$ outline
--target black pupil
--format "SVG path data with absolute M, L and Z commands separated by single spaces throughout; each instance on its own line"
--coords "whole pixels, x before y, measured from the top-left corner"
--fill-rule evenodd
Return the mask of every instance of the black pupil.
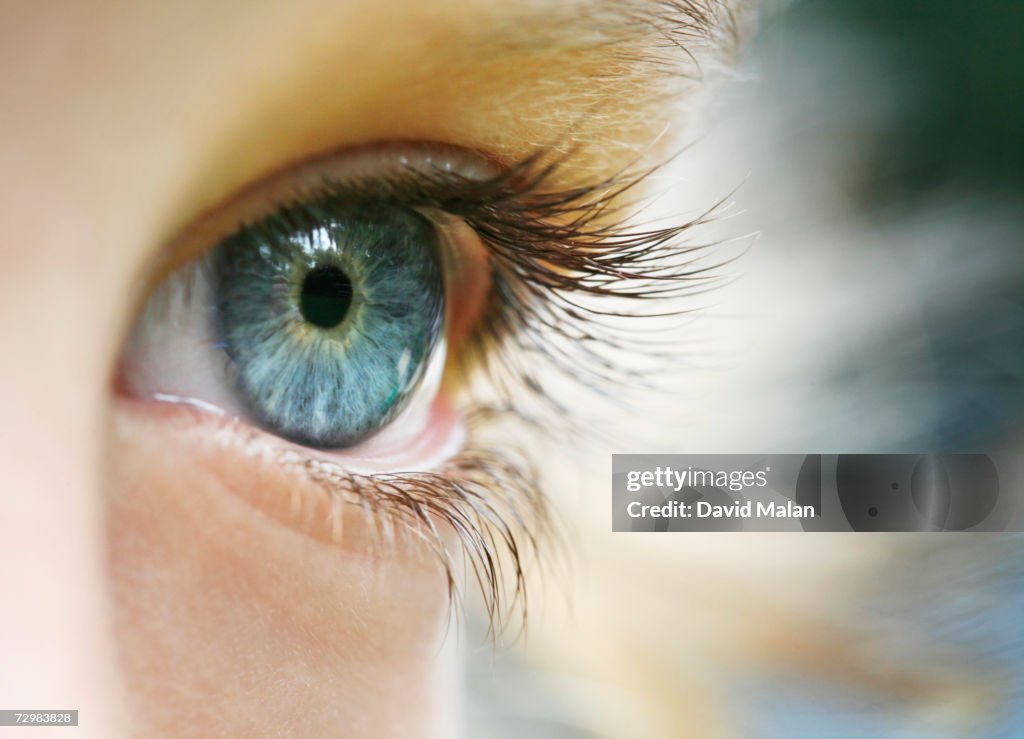
M 352 283 L 344 272 L 334 267 L 319 267 L 310 271 L 303 281 L 300 298 L 300 310 L 306 321 L 322 328 L 332 328 L 340 324 L 347 314 L 352 301 Z

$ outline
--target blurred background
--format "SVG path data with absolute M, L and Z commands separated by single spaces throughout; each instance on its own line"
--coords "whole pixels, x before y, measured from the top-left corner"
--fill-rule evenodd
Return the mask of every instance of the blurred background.
M 769 3 L 738 67 L 708 90 L 702 120 L 686 133 L 688 150 L 661 182 L 672 191 L 659 205 L 694 216 L 735 190 L 734 203 L 702 238 L 733 243 L 742 254 L 684 329 L 699 350 L 662 392 L 621 422 L 621 441 L 563 460 L 555 489 L 566 520 L 573 573 L 547 584 L 541 605 L 534 604 L 526 653 L 467 642 L 470 737 L 662 739 L 668 737 L 1024 737 L 1024 541 L 1020 535 L 611 535 L 607 502 L 611 452 L 830 453 L 951 451 L 1024 452 L 1024 5 L 1012 0 L 799 0 Z
M 1024 4 L 991 0 L 975 3 L 854 0 L 807 0 L 771 6 L 738 78 L 716 98 L 700 167 L 712 191 L 725 192 L 741 178 L 737 216 L 721 227 L 758 235 L 757 242 L 737 265 L 734 282 L 714 297 L 709 312 L 724 364 L 734 365 L 735 383 L 711 377 L 716 408 L 732 407 L 726 416 L 741 418 L 755 388 L 763 411 L 721 432 L 734 440 L 737 431 L 759 450 L 765 443 L 794 452 L 812 448 L 837 452 L 990 451 L 1018 444 L 1024 401 L 1024 245 Z

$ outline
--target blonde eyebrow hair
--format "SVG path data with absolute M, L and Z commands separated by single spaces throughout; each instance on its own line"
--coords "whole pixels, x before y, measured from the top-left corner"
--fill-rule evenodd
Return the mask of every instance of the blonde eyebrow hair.
M 756 19 L 759 0 L 569 0 L 553 9 L 540 0 L 509 7 L 475 7 L 473 30 L 445 28 L 467 45 L 464 53 L 486 55 L 487 64 L 501 65 L 503 58 L 517 61 L 516 74 L 523 77 L 508 89 L 529 89 L 531 94 L 544 98 L 551 115 L 538 114 L 529 118 L 541 128 L 564 133 L 565 140 L 534 140 L 534 144 L 561 150 L 611 146 L 627 157 L 662 157 L 672 140 L 657 141 L 669 126 L 681 131 L 689 111 L 683 105 L 691 93 L 719 71 L 730 68 Z M 594 173 L 624 164 L 622 157 L 591 152 Z M 576 164 L 585 166 L 589 157 L 580 157 Z
M 494 26 L 483 35 L 488 43 L 502 43 L 521 48 L 561 47 L 578 48 L 623 47 L 644 50 L 655 56 L 676 51 L 692 58 L 694 48 L 716 47 L 731 55 L 752 23 L 758 0 L 570 0 L 555 7 L 541 6 L 513 14 L 496 15 Z

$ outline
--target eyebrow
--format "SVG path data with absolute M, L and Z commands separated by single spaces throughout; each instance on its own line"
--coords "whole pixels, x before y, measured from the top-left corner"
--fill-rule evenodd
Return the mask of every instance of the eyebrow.
M 595 149 L 612 145 L 629 152 L 612 164 L 595 163 L 591 169 L 607 174 L 630 159 L 664 157 L 666 148 L 675 144 L 669 136 L 658 142 L 670 127 L 679 132 L 686 111 L 679 106 L 701 85 L 734 60 L 745 32 L 751 26 L 757 0 L 567 0 L 553 4 L 544 0 L 508 1 L 491 14 L 482 13 L 473 34 L 463 36 L 467 56 L 476 53 L 521 60 L 523 69 L 543 67 L 533 81 L 526 71 L 518 82 L 532 94 L 550 101 L 550 115 L 533 117 L 539 129 L 548 128 L 534 144 L 567 151 L 593 144 Z
M 714 47 L 728 54 L 733 52 L 753 14 L 755 0 L 571 0 L 555 7 L 543 6 L 497 17 L 495 25 L 484 36 L 484 42 L 512 47 L 612 48 L 631 49 L 646 55 L 647 59 L 668 62 L 675 52 L 681 52 L 688 61 L 695 61 L 700 48 Z

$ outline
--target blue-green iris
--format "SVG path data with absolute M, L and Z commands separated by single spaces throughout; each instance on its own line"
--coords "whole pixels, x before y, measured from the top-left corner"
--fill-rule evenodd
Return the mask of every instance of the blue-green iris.
M 213 253 L 216 333 L 232 361 L 239 398 L 253 418 L 273 433 L 309 446 L 332 448 L 348 447 L 372 435 L 402 410 L 421 378 L 443 328 L 443 277 L 436 231 L 429 221 L 412 209 L 390 201 L 352 202 L 328 197 L 281 210 L 222 242 Z

